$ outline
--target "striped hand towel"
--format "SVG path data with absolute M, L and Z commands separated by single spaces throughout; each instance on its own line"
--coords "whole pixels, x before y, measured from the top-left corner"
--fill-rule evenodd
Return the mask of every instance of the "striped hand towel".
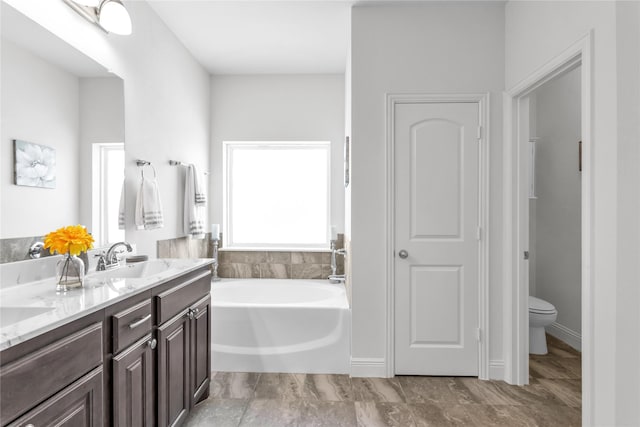
M 187 178 L 191 172 L 191 170 L 193 174 L 194 186 L 193 186 L 195 194 L 195 204 L 199 206 L 206 206 L 207 199 L 205 186 L 204 177 L 198 170 L 196 166 L 192 164 L 188 167 Z
M 163 219 L 162 205 L 160 200 L 157 182 L 155 178 L 150 179 L 143 176 L 141 180 L 136 202 L 135 221 L 137 229 L 142 230 L 148 230 L 162 228 L 164 224 Z
M 118 224 L 118 228 L 124 230 L 125 228 L 125 182 L 123 179 L 119 204 Z
M 194 165 L 192 164 L 187 167 L 185 183 L 184 208 L 184 233 L 189 236 L 200 239 L 205 238 L 205 225 L 204 218 L 205 212 L 204 203 L 197 203 L 196 186 L 196 181 L 197 171 Z M 206 204 L 206 196 L 204 199 Z

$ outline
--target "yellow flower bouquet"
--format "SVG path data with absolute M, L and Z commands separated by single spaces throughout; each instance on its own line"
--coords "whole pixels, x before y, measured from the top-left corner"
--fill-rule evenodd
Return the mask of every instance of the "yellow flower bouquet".
M 77 256 L 93 247 L 94 240 L 83 225 L 73 225 L 71 226 L 63 227 L 46 235 L 44 241 L 44 248 L 49 249 L 50 252 L 67 256 L 58 262 L 56 269 L 56 277 L 58 281 L 57 291 L 66 291 L 71 288 L 82 286 L 85 272 L 85 266 L 83 261 Z

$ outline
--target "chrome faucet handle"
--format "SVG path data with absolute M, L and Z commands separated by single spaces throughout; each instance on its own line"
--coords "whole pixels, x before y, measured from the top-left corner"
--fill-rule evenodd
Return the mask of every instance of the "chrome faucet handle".
M 35 259 L 40 258 L 42 251 L 44 248 L 44 243 L 39 241 L 32 244 L 29 249 L 28 254 L 31 259 Z
M 107 266 L 106 258 L 104 252 L 100 252 L 96 254 L 94 254 L 94 257 L 99 257 L 98 262 L 96 267 L 96 271 L 105 271 Z
M 332 274 L 328 276 L 328 278 L 329 282 L 333 284 L 341 283 L 345 283 L 346 279 L 346 278 L 345 274 Z

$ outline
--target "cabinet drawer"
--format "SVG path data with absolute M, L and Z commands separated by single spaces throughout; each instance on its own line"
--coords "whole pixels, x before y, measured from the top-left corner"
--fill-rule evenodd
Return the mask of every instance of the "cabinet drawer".
M 82 329 L 6 365 L 0 367 L 0 399 L 2 403 L 2 411 L 0 415 L 0 423 L 3 425 L 51 396 L 102 363 L 103 359 L 103 324 L 99 322 Z
M 112 316 L 113 340 L 113 354 L 117 353 L 151 331 L 153 325 L 151 300 L 146 300 L 117 313 Z
M 37 407 L 9 425 L 8 427 L 31 426 L 59 426 L 64 427 L 68 426 L 97 427 L 103 425 L 103 376 L 102 367 L 98 367 L 71 385 L 67 387 Z
M 211 274 L 208 270 L 196 276 L 187 280 L 183 283 L 167 290 L 157 295 L 157 324 L 160 325 L 167 321 L 199 299 L 210 292 L 211 286 Z

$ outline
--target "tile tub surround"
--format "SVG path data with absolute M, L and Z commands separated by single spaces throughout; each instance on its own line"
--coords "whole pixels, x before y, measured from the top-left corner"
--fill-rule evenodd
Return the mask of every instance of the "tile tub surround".
M 211 258 L 213 253 L 213 244 L 211 238 L 211 233 L 206 233 L 205 239 L 195 239 L 188 237 L 182 237 L 157 241 L 157 258 Z
M 330 259 L 331 255 L 330 250 L 305 251 L 228 250 L 223 247 L 222 236 L 220 242 L 218 275 L 222 278 L 264 278 L 287 279 L 326 279 L 331 273 Z M 213 243 L 209 232 L 204 239 L 192 239 L 188 237 L 161 240 L 157 241 L 157 258 L 211 258 L 213 254 Z M 344 256 L 337 255 L 337 274 L 344 274 L 345 266 Z M 343 247 L 344 241 L 343 234 L 338 234 L 337 245 L 338 249 Z
M 289 279 L 324 279 L 331 273 L 330 260 L 330 252 L 326 251 L 310 252 L 260 251 L 227 251 L 223 250 L 219 252 L 220 264 L 218 270 L 219 276 L 225 278 L 266 278 Z
M 56 292 L 56 279 L 52 277 L 38 281 L 0 289 L 0 311 L 9 308 L 47 308 L 47 311 L 16 323 L 0 325 L 0 351 L 97 311 L 107 306 L 130 297 L 174 278 L 212 263 L 211 259 L 166 259 L 167 269 L 151 276 L 138 278 L 109 279 L 99 275 L 86 275 L 84 286 L 65 293 Z
M 331 273 L 331 254 L 330 250 L 308 251 L 271 251 L 253 250 L 249 251 L 227 250 L 223 249 L 219 251 L 220 264 L 218 270 L 219 276 L 223 278 L 264 278 L 287 279 L 326 279 Z M 337 254 L 337 274 L 344 274 L 344 257 Z M 343 248 L 343 234 L 338 234 L 337 248 Z
M 209 398 L 196 406 L 184 425 L 190 427 L 210 425 L 235 427 L 240 426 L 306 426 L 338 426 L 361 427 L 392 426 L 406 427 L 419 426 L 501 426 L 510 427 L 561 426 L 581 426 L 581 387 L 580 372 L 575 370 L 575 365 L 580 362 L 580 354 L 562 342 L 549 338 L 550 354 L 543 356 L 531 356 L 531 385 L 522 387 L 509 385 L 501 381 L 482 381 L 474 378 L 401 376 L 393 378 L 351 378 L 346 375 L 298 374 L 219 372 L 213 373 Z M 535 368 L 540 365 L 555 367 L 551 369 Z

